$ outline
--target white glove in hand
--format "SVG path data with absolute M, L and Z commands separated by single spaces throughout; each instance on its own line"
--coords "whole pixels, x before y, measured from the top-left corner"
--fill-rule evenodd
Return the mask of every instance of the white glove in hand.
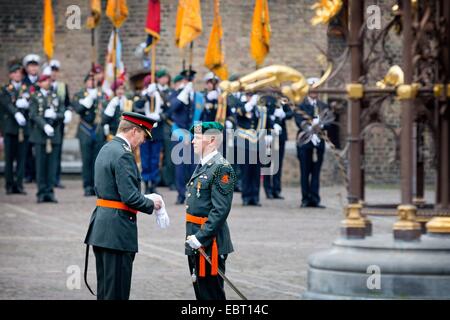
M 246 112 L 251 112 L 253 110 L 254 106 L 256 106 L 258 98 L 258 95 L 253 95 L 249 101 L 245 104 L 245 108 Z
M 163 206 L 161 209 L 155 211 L 156 219 L 156 221 L 158 225 L 161 229 L 164 229 L 170 226 L 170 220 L 164 205 Z
M 230 120 L 226 120 L 225 123 L 226 129 L 231 129 L 233 128 L 233 124 Z
M 66 110 L 64 113 L 64 124 L 67 124 L 71 122 L 72 118 L 72 111 L 70 110 Z
M 15 119 L 19 126 L 24 126 L 26 124 L 26 120 L 22 113 L 20 112 L 16 112 L 14 115 Z
M 267 135 L 266 134 L 265 139 L 266 146 L 271 144 L 273 140 L 273 139 L 272 135 Z
M 198 240 L 195 235 L 189 235 L 187 238 L 186 243 L 193 249 L 197 249 L 201 247 L 202 246 L 200 242 Z
M 54 135 L 54 131 L 53 127 L 48 124 L 45 124 L 44 129 L 44 130 L 46 134 L 46 135 L 50 137 Z
M 110 134 L 110 128 L 109 124 L 105 124 L 103 127 L 104 135 L 107 136 Z
M 214 90 L 207 93 L 207 99 L 211 101 L 214 100 L 218 100 L 218 97 L 219 95 L 217 90 Z
M 113 98 L 112 98 L 110 102 L 108 104 L 104 112 L 104 114 L 110 117 L 113 117 L 116 109 L 120 102 L 119 98 L 117 96 Z
M 16 107 L 22 109 L 28 109 L 29 107 L 29 103 L 26 98 L 21 98 L 16 101 Z
M 193 86 L 192 82 L 189 82 L 178 95 L 177 98 L 179 100 L 185 104 L 188 104 L 190 95 L 193 90 Z
M 80 99 L 79 102 L 82 106 L 83 105 L 85 108 L 90 109 L 92 107 L 93 103 L 93 98 L 89 95 L 84 98 L 85 99 Z
M 286 113 L 285 112 L 282 108 L 276 108 L 274 112 L 274 115 L 280 119 L 284 119 L 286 117 Z
M 282 132 L 282 128 L 279 124 L 275 123 L 273 127 L 274 132 L 278 135 L 280 135 Z
M 56 113 L 53 108 L 48 108 L 50 109 L 46 109 L 44 113 L 44 118 L 52 119 L 56 119 L 57 116 Z
M 312 121 L 312 125 L 314 126 L 318 124 L 320 120 L 319 117 L 315 117 Z
M 146 90 L 146 94 L 150 96 L 155 92 L 157 91 L 157 88 L 155 83 L 151 83 L 147 88 Z
M 319 145 L 321 140 L 320 139 L 318 136 L 319 135 L 313 134 L 313 137 L 312 135 L 311 141 L 315 147 L 316 146 Z
M 98 94 L 98 90 L 96 89 L 88 89 L 88 96 L 90 97 L 94 100 L 96 99 Z

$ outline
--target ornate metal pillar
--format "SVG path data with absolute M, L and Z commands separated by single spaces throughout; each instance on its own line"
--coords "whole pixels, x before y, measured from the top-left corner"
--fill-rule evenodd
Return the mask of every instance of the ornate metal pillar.
M 349 186 L 348 199 L 349 203 L 356 203 L 362 199 L 362 183 L 361 160 L 360 119 L 362 99 L 351 99 L 349 111 L 348 135 L 349 149 L 349 164 L 348 168 Z M 356 0 L 350 0 L 350 32 L 349 43 L 351 58 L 351 83 L 359 83 L 362 71 L 362 61 L 363 45 L 359 37 L 360 30 L 363 24 L 364 12 L 364 1 Z

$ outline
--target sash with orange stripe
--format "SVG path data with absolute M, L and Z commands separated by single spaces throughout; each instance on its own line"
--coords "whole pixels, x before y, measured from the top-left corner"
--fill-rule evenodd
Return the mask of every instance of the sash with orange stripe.
M 211 275 L 215 277 L 218 273 L 218 248 L 216 240 L 214 236 L 212 247 L 211 260 Z M 186 222 L 190 222 L 202 226 L 209 219 L 206 217 L 200 217 L 196 216 L 186 213 Z M 200 255 L 199 266 L 199 277 L 205 277 L 206 275 L 206 260 L 204 256 Z

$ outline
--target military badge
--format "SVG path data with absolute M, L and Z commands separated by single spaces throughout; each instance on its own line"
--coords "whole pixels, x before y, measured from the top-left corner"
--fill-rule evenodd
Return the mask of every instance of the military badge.
M 126 151 L 131 152 L 132 151 L 130 147 L 129 148 L 128 144 L 124 144 L 126 143 L 122 144 L 124 148 Z
M 234 190 L 234 186 L 236 179 L 235 173 L 231 167 L 230 165 L 224 165 L 217 169 L 217 170 L 214 177 L 214 181 L 219 191 L 223 194 L 227 194 L 233 191 Z

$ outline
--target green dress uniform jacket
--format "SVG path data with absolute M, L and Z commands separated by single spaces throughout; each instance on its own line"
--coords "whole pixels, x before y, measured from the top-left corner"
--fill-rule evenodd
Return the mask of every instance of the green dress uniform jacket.
M 201 167 L 197 167 L 187 185 L 186 212 L 194 216 L 203 217 L 208 217 L 207 222 L 202 226 L 189 222 L 186 223 L 186 236 L 191 235 L 195 235 L 198 240 L 204 247 L 208 255 L 211 255 L 212 242 L 215 237 L 218 248 L 218 255 L 224 255 L 233 252 L 233 246 L 231 241 L 229 229 L 226 221 L 231 208 L 235 181 L 236 177 L 233 169 L 229 162 L 219 153 Z M 185 255 L 193 255 L 194 251 L 190 248 L 185 248 Z
M 21 109 L 17 108 L 15 104 L 18 99 L 22 97 L 29 97 L 28 88 L 23 82 L 17 91 L 11 83 L 4 86 L 3 87 L 0 93 L 0 106 L 3 110 L 2 111 L 2 121 L 0 121 L 2 125 L 2 130 L 3 134 L 19 135 L 19 128 L 22 128 L 24 136 L 28 136 L 30 132 L 29 110 L 25 109 Z M 16 112 L 21 112 L 27 121 L 25 126 L 20 127 L 15 119 Z
M 133 153 L 127 143 L 119 137 L 115 137 L 102 147 L 95 162 L 95 191 L 99 199 L 118 201 L 123 203 L 132 209 L 148 214 L 152 214 L 154 207 L 153 201 L 142 195 L 140 190 L 141 180 L 139 171 L 135 161 Z M 136 214 L 123 210 L 97 206 L 92 214 L 87 234 L 85 240 L 86 244 L 99 247 L 130 252 L 138 252 L 137 221 Z

